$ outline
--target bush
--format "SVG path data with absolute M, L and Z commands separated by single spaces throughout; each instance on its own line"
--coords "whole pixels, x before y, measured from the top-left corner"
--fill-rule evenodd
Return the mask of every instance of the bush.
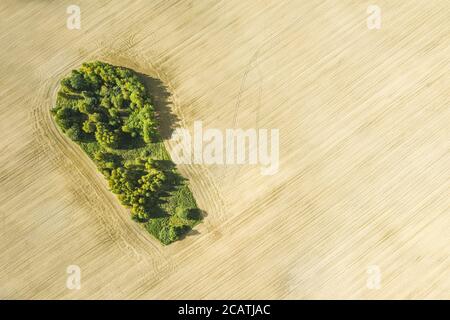
M 77 141 L 81 140 L 82 136 L 80 129 L 76 126 L 74 126 L 66 130 L 66 135 L 72 140 Z
M 176 227 L 172 226 L 166 226 L 159 231 L 159 238 L 163 244 L 169 244 L 177 240 L 179 236 L 177 232 L 177 231 Z

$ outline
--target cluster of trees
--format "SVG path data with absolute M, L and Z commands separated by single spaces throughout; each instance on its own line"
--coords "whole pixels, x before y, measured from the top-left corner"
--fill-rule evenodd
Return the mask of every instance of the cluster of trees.
M 71 139 L 80 143 L 91 143 L 95 145 L 95 152 L 91 154 L 99 169 L 108 180 L 111 191 L 117 194 L 121 203 L 130 208 L 134 220 L 141 222 L 148 222 L 157 215 L 164 198 L 175 183 L 173 178 L 176 173 L 174 168 L 163 168 L 146 153 L 131 161 L 126 161 L 121 155 L 130 145 L 137 141 L 147 144 L 160 141 L 154 109 L 144 87 L 137 77 L 131 70 L 100 62 L 83 63 L 79 70 L 73 70 L 70 75 L 62 80 L 56 106 L 52 110 L 56 122 L 65 134 Z M 159 225 L 163 219 L 151 225 L 159 229 L 155 231 L 160 240 L 164 243 L 169 243 L 177 240 L 185 228 L 168 224 Z
M 139 159 L 132 164 L 127 164 L 123 167 L 119 165 L 113 154 L 102 152 L 98 152 L 95 156 L 98 165 L 108 180 L 111 191 L 117 194 L 121 203 L 131 208 L 132 216 L 136 221 L 147 221 L 151 216 L 152 211 L 159 207 L 162 197 L 169 186 L 168 174 L 157 166 L 154 160 L 150 159 Z
M 76 141 L 81 141 L 85 139 L 94 139 L 105 148 L 117 149 L 131 139 L 140 137 L 147 143 L 154 142 L 159 138 L 154 110 L 142 84 L 134 73 L 128 69 L 114 66 L 101 62 L 83 63 L 81 70 L 73 70 L 71 74 L 62 80 L 59 96 L 70 102 L 58 105 L 53 111 L 57 123 L 70 138 Z

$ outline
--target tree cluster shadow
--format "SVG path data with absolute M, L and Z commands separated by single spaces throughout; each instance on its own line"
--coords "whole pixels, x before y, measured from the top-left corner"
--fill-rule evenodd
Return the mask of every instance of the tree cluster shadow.
M 171 94 L 167 87 L 160 79 L 141 73 L 135 71 L 138 77 L 144 84 L 148 93 L 152 99 L 152 103 L 155 108 L 157 115 L 161 137 L 163 140 L 170 139 L 174 130 L 179 126 L 180 120 L 173 110 L 173 103 L 171 98 Z M 198 219 L 201 221 L 208 215 L 206 211 L 199 209 L 194 209 L 197 211 L 192 213 Z M 180 240 L 190 236 L 194 236 L 201 233 L 197 230 L 191 229 L 184 233 L 180 236 Z M 167 169 L 175 165 L 170 161 L 167 162 L 163 161 L 159 161 L 159 165 Z M 171 177 L 177 180 L 174 185 L 179 186 L 180 184 L 185 182 L 184 179 L 178 180 L 181 177 Z
M 171 100 L 171 95 L 166 86 L 162 81 L 158 79 L 145 74 L 136 72 L 139 78 L 144 84 L 148 92 L 152 99 L 152 103 L 156 110 L 157 116 L 159 122 L 161 138 L 164 139 L 170 139 L 171 136 L 174 130 L 179 124 L 179 119 L 173 111 L 173 104 Z

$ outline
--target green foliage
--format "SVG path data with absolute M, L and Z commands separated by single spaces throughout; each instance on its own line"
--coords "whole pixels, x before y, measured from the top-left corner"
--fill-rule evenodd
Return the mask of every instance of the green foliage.
M 178 232 L 179 234 L 178 228 L 173 226 L 169 226 L 162 228 L 159 232 L 159 237 L 164 244 L 169 244 L 177 240 L 179 235 Z
M 87 88 L 88 84 L 85 80 L 83 76 L 79 71 L 75 70 L 73 72 L 72 70 L 72 75 L 70 78 L 70 84 L 73 89 L 77 91 L 80 91 Z
M 116 148 L 119 146 L 120 132 L 117 130 L 115 130 L 100 122 L 98 122 L 96 126 L 95 137 L 98 143 L 103 146 L 107 148 Z
M 61 87 L 57 97 L 56 105 L 52 110 L 55 121 L 64 133 L 71 139 L 77 142 L 94 161 L 107 180 L 111 191 L 116 194 L 121 203 L 130 208 L 132 219 L 145 225 L 146 229 L 164 244 L 168 244 L 178 239 L 201 220 L 201 216 L 192 214 L 198 211 L 197 205 L 185 181 L 177 172 L 160 138 L 155 112 L 143 85 L 131 70 L 100 62 L 84 63 L 79 70 L 73 70 L 69 76 L 61 80 Z
M 83 123 L 83 127 L 82 128 L 84 132 L 89 133 L 94 133 L 96 130 L 96 126 L 95 122 L 89 119 Z
M 176 207 L 176 215 L 180 218 L 186 220 L 197 220 L 201 219 L 201 214 L 199 209 L 197 208 L 184 208 L 183 206 L 180 206 Z
M 104 171 L 106 170 L 104 169 L 112 169 L 110 170 L 117 168 L 120 164 L 120 157 L 112 153 L 107 152 L 103 151 L 98 151 L 94 153 L 94 159 L 97 163 L 98 167 Z M 111 173 L 109 170 L 108 172 L 108 176 L 109 178 Z
M 77 126 L 73 126 L 66 130 L 66 135 L 72 140 L 77 141 L 81 140 L 82 136 L 82 134 L 80 130 Z

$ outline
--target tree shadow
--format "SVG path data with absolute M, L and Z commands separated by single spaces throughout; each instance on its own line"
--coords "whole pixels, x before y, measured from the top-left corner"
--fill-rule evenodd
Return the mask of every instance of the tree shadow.
M 179 239 L 177 240 L 182 240 L 188 237 L 200 235 L 201 234 L 198 230 L 191 228 L 187 228 L 184 232 L 179 235 Z M 193 215 L 192 218 L 194 218 L 200 223 L 204 220 L 204 218 L 208 215 L 206 211 L 197 208 L 195 209 L 190 209 L 194 211 L 195 211 L 195 217 Z
M 159 125 L 159 132 L 162 140 L 170 139 L 175 129 L 179 126 L 180 120 L 174 112 L 173 103 L 171 97 L 172 96 L 166 85 L 159 79 L 133 70 L 145 87 L 155 109 L 157 118 Z M 177 166 L 172 161 L 166 160 L 158 160 L 155 164 L 161 169 L 165 171 L 168 175 L 171 187 L 169 188 L 165 187 L 164 193 L 160 196 L 164 203 L 164 196 L 169 196 L 171 191 L 185 183 L 186 179 L 177 172 L 169 174 L 170 170 Z M 202 209 L 196 208 L 190 210 L 189 217 L 199 223 L 203 221 L 208 214 Z M 179 234 L 178 241 L 187 237 L 199 235 L 200 231 L 188 227 Z M 169 214 L 161 207 L 161 202 L 153 210 L 152 218 L 160 218 L 165 217 Z
M 199 235 L 201 234 L 198 230 L 194 229 L 189 229 L 189 230 L 179 235 L 178 241 L 180 241 L 186 238 L 187 237 Z
M 127 133 L 122 135 L 120 139 L 119 145 L 117 149 L 122 150 L 130 150 L 144 147 L 146 144 L 143 139 L 139 136 L 133 138 L 130 134 Z
M 162 81 L 158 79 L 142 73 L 135 72 L 144 85 L 152 101 L 152 105 L 155 107 L 157 119 L 159 123 L 159 131 L 162 139 L 170 139 L 174 129 L 178 126 L 179 120 L 177 116 L 173 111 L 173 104 L 171 100 L 171 94 L 168 90 L 166 85 Z

